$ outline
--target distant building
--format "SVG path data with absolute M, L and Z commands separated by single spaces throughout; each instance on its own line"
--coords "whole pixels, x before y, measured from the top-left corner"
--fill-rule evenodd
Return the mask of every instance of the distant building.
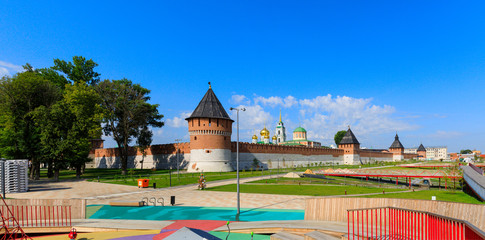
M 275 130 L 275 135 L 276 139 L 275 143 L 278 144 L 282 143 L 286 141 L 286 132 L 285 127 L 282 121 L 281 114 L 281 109 L 280 112 L 279 121 L 278 123 Z
M 307 130 L 302 127 L 297 127 L 293 132 L 293 140 L 288 141 L 280 143 L 278 144 L 283 145 L 298 145 L 312 147 L 321 147 L 321 143 L 320 142 L 312 141 L 307 139 Z
M 289 146 L 298 146 L 317 147 L 321 147 L 321 142 L 312 141 L 307 139 L 307 131 L 302 127 L 297 127 L 293 132 L 293 140 L 286 140 L 286 129 L 282 120 L 281 115 L 281 111 L 280 114 L 279 121 L 276 126 L 274 135 L 271 139 L 269 130 L 265 127 L 261 130 L 260 134 L 261 136 L 258 142 L 258 135 L 253 135 L 251 143 L 262 144 L 271 144 Z
M 425 155 L 422 159 L 433 160 L 442 160 L 448 159 L 448 155 L 447 148 L 446 146 L 426 147 L 425 148 L 422 144 L 417 148 L 408 148 L 404 149 L 404 153 L 416 154 L 420 155 L 418 152 L 418 148 L 422 147 L 423 148 L 419 150 L 425 150 Z

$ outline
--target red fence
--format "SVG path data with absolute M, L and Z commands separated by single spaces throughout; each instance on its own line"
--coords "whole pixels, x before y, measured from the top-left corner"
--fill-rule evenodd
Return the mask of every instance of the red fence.
M 8 219 L 14 217 L 17 221 L 19 226 L 24 227 L 58 227 L 65 226 L 67 227 L 72 226 L 71 221 L 72 213 L 71 206 L 32 206 L 34 205 L 26 206 L 20 206 L 7 206 L 0 206 L 1 213 Z M 6 224 L 8 228 L 10 224 L 15 224 L 11 221 L 7 221 Z
M 390 207 L 382 208 L 351 209 L 347 210 L 348 218 L 348 240 L 373 239 L 387 239 L 406 240 L 410 239 L 429 240 L 457 240 L 480 239 L 485 239 L 485 233 L 480 230 L 466 221 L 447 217 L 427 212 Z

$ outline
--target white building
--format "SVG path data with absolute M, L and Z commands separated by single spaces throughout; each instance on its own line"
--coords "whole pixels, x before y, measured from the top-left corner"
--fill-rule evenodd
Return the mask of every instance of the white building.
M 438 146 L 434 147 L 426 147 L 426 159 L 429 160 L 443 160 L 448 159 L 447 147 L 445 146 Z M 404 151 L 404 153 L 410 153 L 417 154 L 417 147 L 415 148 L 406 148 Z

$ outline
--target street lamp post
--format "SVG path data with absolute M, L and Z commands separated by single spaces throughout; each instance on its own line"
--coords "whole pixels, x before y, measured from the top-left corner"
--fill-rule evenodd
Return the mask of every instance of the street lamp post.
M 247 109 L 243 108 L 232 108 L 231 106 L 230 110 L 236 110 L 237 114 L 237 148 L 236 163 L 237 181 L 237 208 L 236 221 L 239 221 L 240 209 L 240 190 L 239 171 L 239 111 L 244 111 Z
M 176 154 L 177 160 L 177 176 L 179 180 L 179 178 L 179 154 L 180 148 L 179 144 L 181 140 L 182 139 L 175 139 L 175 141 L 177 144 Z

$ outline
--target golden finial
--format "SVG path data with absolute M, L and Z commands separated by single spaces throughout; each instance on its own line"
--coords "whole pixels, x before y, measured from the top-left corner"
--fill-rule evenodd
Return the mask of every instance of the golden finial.
M 282 122 L 281 113 L 281 109 L 280 109 L 279 122 Z
M 209 86 L 209 89 L 211 89 L 211 82 L 208 82 Z

